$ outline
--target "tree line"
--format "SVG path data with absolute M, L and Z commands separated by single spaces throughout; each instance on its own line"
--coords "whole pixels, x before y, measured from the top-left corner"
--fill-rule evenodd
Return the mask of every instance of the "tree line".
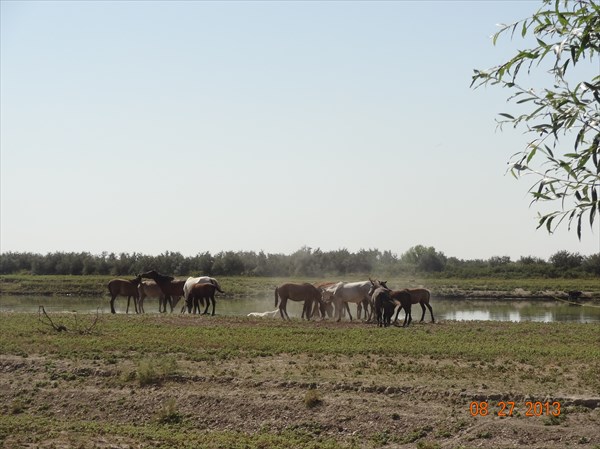
M 131 275 L 151 269 L 177 276 L 199 275 L 222 276 L 321 277 L 354 274 L 376 273 L 380 276 L 431 274 L 441 277 L 459 277 L 463 278 L 480 277 L 574 277 L 600 276 L 600 253 L 584 256 L 566 251 L 558 251 L 547 260 L 530 256 L 522 257 L 515 261 L 507 256 L 495 256 L 488 259 L 465 260 L 447 256 L 432 247 L 417 245 L 399 256 L 391 252 L 372 249 L 351 252 L 346 249 L 331 251 L 303 247 L 291 254 L 274 254 L 250 251 L 224 251 L 214 254 L 203 252 L 187 257 L 178 252 L 166 252 L 157 256 L 134 253 L 105 253 L 94 255 L 88 252 L 52 252 L 44 255 L 26 252 L 8 252 L 0 254 L 0 274 L 67 275 L 111 275 L 118 276 Z

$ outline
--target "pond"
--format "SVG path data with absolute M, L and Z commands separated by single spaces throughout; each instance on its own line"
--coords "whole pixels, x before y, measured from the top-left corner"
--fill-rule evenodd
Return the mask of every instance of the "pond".
M 542 301 L 482 299 L 474 300 L 433 298 L 431 302 L 436 320 L 457 320 L 510 321 L 565 322 L 600 323 L 600 308 L 597 304 L 585 303 L 581 306 L 575 306 L 559 301 Z M 45 296 L 0 296 L 0 312 L 38 312 L 38 307 L 42 304 L 47 312 L 64 312 L 95 313 L 97 309 L 102 313 L 110 313 L 109 297 Z M 216 314 L 221 315 L 245 316 L 251 312 L 261 312 L 275 310 L 274 299 L 271 295 L 262 298 L 228 299 L 217 297 Z M 158 313 L 158 300 L 151 298 L 147 298 L 144 306 L 146 313 Z M 301 304 L 289 302 L 287 309 L 290 317 L 301 317 Z M 125 298 L 118 297 L 114 304 L 118 313 L 125 313 L 127 302 Z M 419 320 L 421 316 L 420 306 L 416 304 L 413 308 L 413 320 Z M 183 302 L 178 302 L 174 312 L 179 313 Z M 356 310 L 355 305 L 351 305 L 351 312 L 355 318 Z M 431 320 L 427 310 L 426 321 Z

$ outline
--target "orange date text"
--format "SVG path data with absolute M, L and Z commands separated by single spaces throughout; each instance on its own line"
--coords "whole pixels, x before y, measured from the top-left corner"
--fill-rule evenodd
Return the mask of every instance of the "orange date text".
M 482 416 L 495 415 L 501 417 L 510 417 L 517 412 L 514 401 L 500 401 L 493 404 L 486 401 L 479 402 L 474 401 L 469 404 L 469 411 L 472 416 Z M 552 402 L 528 401 L 524 405 L 524 416 L 528 417 L 541 416 L 560 416 L 561 410 L 561 404 L 557 401 Z

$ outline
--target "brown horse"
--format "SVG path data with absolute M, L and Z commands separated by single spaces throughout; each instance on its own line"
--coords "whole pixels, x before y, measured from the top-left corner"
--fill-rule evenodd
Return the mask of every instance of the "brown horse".
M 134 304 L 136 313 L 138 313 L 138 300 L 139 296 L 137 288 L 141 281 L 140 275 L 138 275 L 133 280 L 115 279 L 108 282 L 108 289 L 111 296 L 110 304 L 111 308 L 111 313 L 116 313 L 114 306 L 114 302 L 117 296 L 126 296 L 128 300 L 127 305 L 126 313 L 128 313 L 131 298 L 134 297 Z
M 405 310 L 405 319 L 403 324 L 403 328 L 409 325 L 412 320 L 411 308 L 413 303 L 412 296 L 408 290 L 404 289 L 405 290 L 400 290 L 390 291 L 390 297 L 395 304 L 395 307 L 399 306 L 394 323 L 396 323 L 399 312 L 403 309 Z M 393 310 L 392 313 L 393 316 Z
M 435 322 L 431 305 L 429 304 L 431 295 L 429 290 L 421 288 L 416 288 L 412 289 L 405 289 L 410 294 L 411 298 L 411 304 L 420 304 L 422 311 L 422 316 L 420 322 L 423 322 L 426 310 L 426 306 L 429 309 L 431 317 L 432 323 L 436 323 Z M 398 309 L 394 322 L 396 322 L 398 318 L 398 315 L 401 309 Z M 405 321 L 406 323 L 406 316 Z
M 321 292 L 321 297 L 317 303 L 315 303 L 311 317 L 317 317 L 320 313 L 321 319 L 329 318 L 333 318 L 334 311 L 333 304 L 330 302 L 324 301 L 322 297 L 323 291 L 327 288 L 337 284 L 337 282 L 321 282 L 313 285 Z
M 140 275 L 143 278 L 148 278 L 154 280 L 164 294 L 166 300 L 170 304 L 171 312 L 173 311 L 173 298 L 178 298 L 183 296 L 183 288 L 186 280 L 176 280 L 171 276 L 162 275 L 155 270 L 151 270 Z
M 310 320 L 312 305 L 316 302 L 320 302 L 321 298 L 321 294 L 319 289 L 309 283 L 296 284 L 292 283 L 286 283 L 275 288 L 275 306 L 277 306 L 280 298 L 279 310 L 282 319 L 290 319 L 286 310 L 288 298 L 290 300 L 304 303 L 303 308 L 302 317 L 306 316 L 306 320 Z
M 199 283 L 192 286 L 187 297 L 186 302 L 188 313 L 192 313 L 192 307 L 195 314 L 200 312 L 199 302 L 200 300 L 204 301 L 206 298 L 206 306 L 203 314 L 207 314 L 210 303 L 212 300 L 212 316 L 215 316 L 215 299 L 214 297 L 215 291 L 219 291 L 220 293 L 224 293 L 218 286 L 211 283 Z
M 394 309 L 399 306 L 395 322 L 401 309 L 405 309 L 405 318 L 403 327 L 408 326 L 412 320 L 411 310 L 412 304 L 412 297 L 407 289 L 393 291 L 388 288 L 386 281 L 375 281 L 369 278 L 371 285 L 369 292 L 369 297 L 371 297 L 373 308 L 375 309 L 376 317 L 379 326 L 389 326 L 393 315 Z

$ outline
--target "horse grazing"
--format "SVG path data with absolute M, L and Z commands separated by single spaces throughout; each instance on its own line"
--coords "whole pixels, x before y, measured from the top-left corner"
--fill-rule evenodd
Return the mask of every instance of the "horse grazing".
M 365 319 L 370 320 L 370 315 L 368 317 L 370 301 L 369 292 L 371 285 L 370 281 L 363 281 L 361 282 L 340 282 L 330 287 L 325 288 L 323 292 L 323 300 L 333 302 L 335 306 L 335 311 L 338 323 L 341 319 L 342 309 L 345 306 L 352 322 L 352 317 L 347 303 L 357 303 L 357 318 L 361 319 L 361 312 L 364 306 Z
M 152 281 L 142 281 L 138 286 L 139 299 L 138 301 L 139 305 L 140 313 L 145 313 L 144 306 L 144 302 L 145 298 L 149 297 L 154 298 L 158 298 L 159 302 L 159 312 L 161 313 L 166 312 L 167 301 L 163 292 L 156 282 Z
M 171 313 L 173 310 L 173 300 L 175 297 L 178 301 L 179 297 L 183 296 L 183 288 L 186 281 L 180 280 L 176 280 L 171 276 L 162 275 L 154 270 L 151 270 L 140 275 L 142 278 L 146 278 L 154 280 L 165 296 L 165 301 L 168 301 L 171 306 Z
M 303 306 L 302 319 L 306 315 L 306 319 L 310 321 L 312 305 L 321 300 L 321 293 L 316 287 L 309 283 L 296 284 L 292 283 L 287 283 L 275 288 L 275 306 L 277 306 L 280 298 L 279 309 L 282 319 L 290 319 L 286 309 L 288 299 L 297 302 L 301 301 L 305 304 Z
M 200 283 L 210 283 L 218 287 L 218 291 L 222 292 L 220 285 L 216 279 L 211 277 L 205 276 L 200 277 L 190 277 L 186 280 L 183 288 L 183 292 L 184 304 L 181 311 L 183 313 L 187 305 L 189 293 L 194 285 Z M 177 301 L 174 302 L 173 307 L 177 304 Z
M 211 283 L 200 283 L 192 286 L 192 287 L 187 296 L 186 302 L 188 313 L 192 313 L 192 307 L 194 314 L 199 313 L 200 309 L 199 305 L 200 301 L 204 302 L 206 299 L 206 306 L 203 314 L 207 314 L 210 303 L 212 302 L 212 316 L 215 316 L 215 299 L 214 297 L 215 291 L 219 291 L 220 293 L 224 293 L 218 286 Z
M 429 309 L 431 317 L 432 323 L 436 323 L 435 322 L 431 305 L 429 303 L 431 295 L 429 290 L 421 288 L 416 288 L 412 289 L 405 289 L 410 294 L 411 298 L 411 304 L 420 304 L 422 311 L 422 316 L 419 322 L 423 322 L 426 310 L 425 307 Z M 398 318 L 398 315 L 401 309 L 398 309 L 394 322 L 396 322 Z M 406 316 L 405 321 L 406 323 Z
M 128 301 L 127 306 L 126 313 L 128 313 L 131 298 L 134 297 L 134 304 L 136 313 L 138 313 L 138 301 L 139 295 L 137 287 L 141 281 L 140 275 L 138 275 L 133 280 L 115 279 L 108 282 L 108 289 L 111 296 L 110 304 L 111 308 L 111 313 L 116 313 L 114 306 L 114 302 L 117 296 L 126 296 Z

